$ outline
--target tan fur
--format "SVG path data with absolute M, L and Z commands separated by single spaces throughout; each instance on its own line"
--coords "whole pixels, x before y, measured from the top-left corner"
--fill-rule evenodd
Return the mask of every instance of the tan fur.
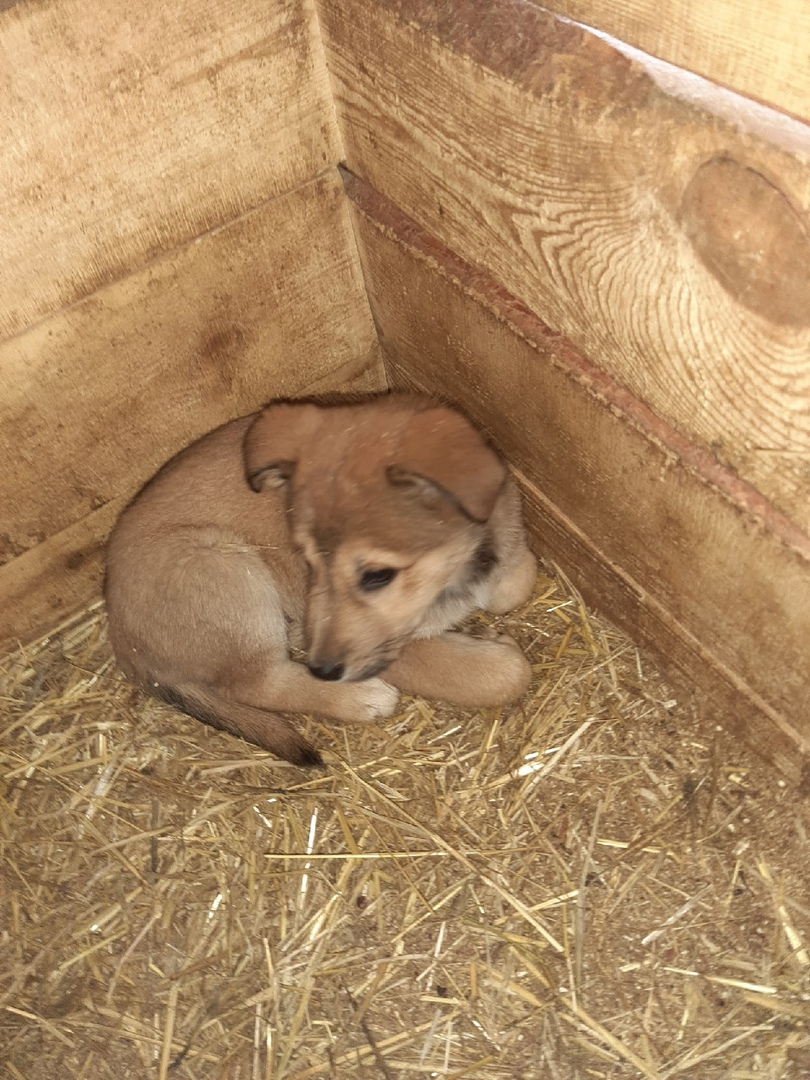
M 469 706 L 495 706 L 517 699 L 528 686 L 530 667 L 512 639 L 476 640 L 448 630 L 476 607 L 502 613 L 526 600 L 533 586 L 537 564 L 527 548 L 517 492 L 502 463 L 470 424 L 455 411 L 416 397 L 390 395 L 363 403 L 323 407 L 307 403 L 280 403 L 215 430 L 171 460 L 124 511 L 110 539 L 105 587 L 112 644 L 121 667 L 136 683 L 202 720 L 242 736 L 297 764 L 317 764 L 320 756 L 278 712 L 314 712 L 341 720 L 372 720 L 393 714 L 400 689 Z M 290 660 L 290 644 L 306 649 L 307 666 Z

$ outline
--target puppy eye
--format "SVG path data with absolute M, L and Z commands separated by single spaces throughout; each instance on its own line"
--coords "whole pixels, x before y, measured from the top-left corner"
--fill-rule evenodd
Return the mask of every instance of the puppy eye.
M 370 592 L 383 588 L 392 582 L 397 575 L 398 570 L 390 567 L 371 570 L 367 570 L 362 573 L 359 582 L 359 587 L 361 591 Z

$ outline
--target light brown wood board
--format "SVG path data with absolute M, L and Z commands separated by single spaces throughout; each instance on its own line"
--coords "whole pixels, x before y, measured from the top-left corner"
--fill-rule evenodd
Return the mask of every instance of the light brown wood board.
M 810 748 L 810 539 L 703 451 L 697 450 L 593 366 L 482 270 L 471 267 L 356 178 L 347 177 L 347 190 L 357 206 L 356 225 L 372 308 L 392 385 L 420 387 L 461 404 L 491 435 L 525 482 L 531 523 L 541 552 L 559 562 L 588 597 L 635 639 L 655 649 L 715 702 L 724 722 L 740 726 L 763 753 L 795 776 Z
M 182 243 L 308 180 L 339 160 L 339 140 L 312 0 L 246 1 L 242 3 L 144 0 L 136 5 L 117 0 L 96 4 L 62 0 L 58 3 L 21 2 L 0 12 L 0 187 L 4 193 L 0 223 L 0 338 L 6 337 Z
M 104 545 L 117 516 L 128 500 L 121 498 L 111 501 L 64 530 L 50 537 L 26 553 L 0 567 L 0 656 L 4 656 L 22 644 L 26 644 L 55 629 L 60 623 L 100 598 L 104 567 Z
M 810 7 L 802 0 L 771 0 L 767 3 L 753 3 L 748 0 L 676 0 L 665 5 L 651 0 L 554 0 L 549 8 L 602 31 L 662 59 L 810 121 Z
M 691 440 L 708 448 L 806 530 L 810 523 L 810 128 L 794 120 L 783 131 L 773 114 L 733 122 L 660 88 L 650 72 L 595 36 L 520 0 L 475 0 L 437 5 L 414 0 L 321 0 L 320 10 L 348 165 L 465 259 L 483 267 L 550 326 Z
M 343 190 L 335 170 L 326 175 L 237 219 L 0 345 L 0 564 L 0 609 L 5 626 L 24 638 L 25 613 L 9 613 L 6 598 L 16 594 L 17 563 L 22 574 L 39 559 L 52 566 L 50 552 L 73 554 L 76 542 L 70 529 L 78 524 L 81 545 L 86 545 L 82 522 L 117 500 L 129 498 L 162 463 L 200 434 L 277 396 L 294 396 L 319 388 L 383 388 L 384 377 Z M 30 628 L 48 629 L 38 618 Z M 30 551 L 49 541 L 39 556 Z M 39 600 L 31 599 L 30 611 L 38 611 Z M 56 568 L 45 576 L 56 581 Z

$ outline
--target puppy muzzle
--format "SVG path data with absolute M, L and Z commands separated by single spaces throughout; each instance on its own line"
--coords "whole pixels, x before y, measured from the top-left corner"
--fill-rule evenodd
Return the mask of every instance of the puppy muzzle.
M 335 681 L 360 682 L 368 680 L 377 676 L 388 666 L 390 660 L 385 659 L 374 661 L 357 673 L 351 672 L 347 673 L 346 666 L 343 662 L 321 661 L 312 661 L 307 663 L 307 668 L 314 677 L 324 681 Z
M 339 681 L 344 677 L 345 671 L 345 665 L 340 662 L 324 662 L 322 663 L 308 663 L 307 668 L 312 675 L 317 678 L 324 681 Z

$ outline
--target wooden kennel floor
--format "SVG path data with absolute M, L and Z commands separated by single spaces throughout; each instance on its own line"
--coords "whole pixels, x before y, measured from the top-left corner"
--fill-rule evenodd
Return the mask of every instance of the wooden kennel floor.
M 141 697 L 112 668 L 101 611 L 91 612 L 39 645 L 8 658 L 1 672 L 4 721 L 0 747 L 0 1062 L 13 1080 L 168 1078 L 251 1080 L 322 1078 L 620 1078 L 797 1078 L 810 1075 L 810 811 L 808 800 L 670 692 L 632 643 L 586 611 L 561 578 L 548 574 L 525 609 L 503 621 L 527 649 L 537 674 L 530 696 L 515 709 L 472 714 L 404 698 L 401 713 L 382 727 L 340 727 L 302 720 L 328 760 L 327 771 L 307 774 Z

